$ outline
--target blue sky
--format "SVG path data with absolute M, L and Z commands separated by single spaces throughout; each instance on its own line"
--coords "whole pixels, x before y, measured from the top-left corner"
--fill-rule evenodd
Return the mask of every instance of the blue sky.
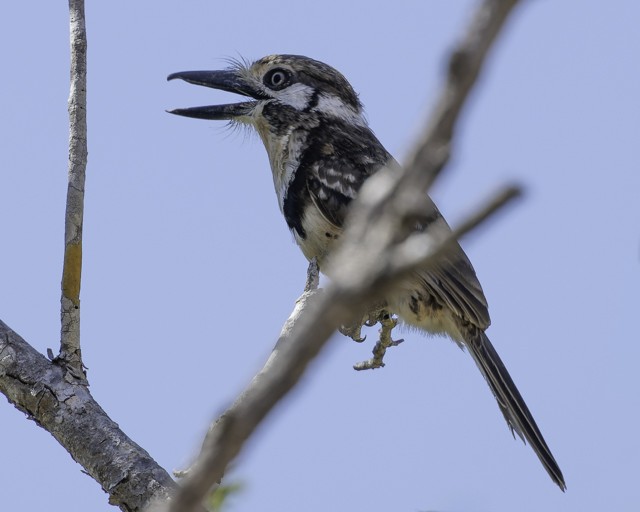
M 639 96 L 640 4 L 631 0 L 582 2 L 528 2 L 518 10 L 500 40 L 462 118 L 451 166 L 431 194 L 452 224 L 503 183 L 516 181 L 526 187 L 525 199 L 463 242 L 488 296 L 493 324 L 488 332 L 524 396 L 567 479 L 566 495 L 551 483 L 532 451 L 511 437 L 491 395 L 470 357 L 446 340 L 405 333 L 406 343 L 390 351 L 384 370 L 357 374 L 350 365 L 369 356 L 371 346 L 336 337 L 300 386 L 258 432 L 228 476 L 246 484 L 231 510 L 494 511 L 637 510 L 637 462 L 640 457 L 638 295 L 640 247 Z M 341 70 L 360 94 L 374 132 L 401 162 L 437 91 L 448 51 L 476 2 L 438 0 L 376 4 L 336 2 L 140 2 L 89 3 L 89 161 L 86 196 L 82 323 L 83 352 L 94 396 L 122 429 L 169 470 L 186 466 L 197 451 L 209 421 L 224 409 L 265 360 L 304 283 L 306 264 L 278 211 L 265 152 L 257 137 L 231 133 L 217 123 L 170 117 L 164 109 L 232 101 L 228 94 L 164 80 L 173 71 L 222 68 L 226 57 L 258 58 L 269 53 L 299 53 L 324 61 Z M 0 130 L 0 224 L 5 242 L 0 260 L 0 317 L 40 351 L 57 347 L 67 159 L 68 33 L 66 4 L 10 2 L 0 22 L 3 52 Z M 0 470 L 3 509 L 107 512 L 107 497 L 52 438 L 13 407 L 0 405 L 4 457 Z

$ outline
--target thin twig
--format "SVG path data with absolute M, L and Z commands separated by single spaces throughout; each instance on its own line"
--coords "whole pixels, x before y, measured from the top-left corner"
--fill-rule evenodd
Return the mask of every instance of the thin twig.
M 483 204 L 478 207 L 471 215 L 455 228 L 447 238 L 439 240 L 428 232 L 416 234 L 391 249 L 389 256 L 389 272 L 400 278 L 423 266 L 430 256 L 424 256 L 434 244 L 440 242 L 442 246 L 442 250 L 445 251 L 460 238 L 477 227 L 495 213 L 514 200 L 522 196 L 523 192 L 521 187 L 516 185 L 509 185 L 496 192 Z
M 70 122 L 68 187 L 65 220 L 65 249 L 62 282 L 61 313 L 62 326 L 60 354 L 53 362 L 44 357 L 0 320 L 0 393 L 38 425 L 48 431 L 108 494 L 109 503 L 129 512 L 144 510 L 154 500 L 166 501 L 176 486 L 169 474 L 152 459 L 148 453 L 128 437 L 92 397 L 87 386 L 81 360 L 79 330 L 79 302 L 82 250 L 82 229 L 85 173 L 87 156 L 86 133 L 86 37 L 83 0 L 69 0 L 71 50 L 70 93 L 68 105 Z
M 428 190 L 447 162 L 451 153 L 451 143 L 454 139 L 455 129 L 462 108 L 479 75 L 488 51 L 518 0 L 484 0 L 475 13 L 468 28 L 464 33 L 464 37 L 453 51 L 449 60 L 446 84 L 441 90 L 432 115 L 428 118 L 429 123 L 416 144 L 406 164 L 406 168 L 422 168 L 430 171 L 415 174 L 416 186 L 423 190 Z
M 58 360 L 64 363 L 71 375 L 83 382 L 87 382 L 82 363 L 80 340 L 80 292 L 82 261 L 82 236 L 84 205 L 85 174 L 87 158 L 86 87 L 86 77 L 87 69 L 86 62 L 87 44 L 84 9 L 84 0 L 69 0 L 71 65 L 70 76 L 70 92 L 68 104 L 70 126 L 69 149 L 69 164 L 67 198 L 65 217 L 65 246 L 62 279 L 61 310 L 61 345 Z
M 366 182 L 350 217 L 343 241 L 332 261 L 334 281 L 321 293 L 310 296 L 308 291 L 304 293 L 286 324 L 274 351 L 264 367 L 234 403 L 211 427 L 206 437 L 199 457 L 188 473 L 175 497 L 169 505 L 170 512 L 189 512 L 197 506 L 212 486 L 221 479 L 228 464 L 240 451 L 244 443 L 281 398 L 298 382 L 307 366 L 318 353 L 338 326 L 352 323 L 354 318 L 362 318 L 371 302 L 388 292 L 397 280 L 397 275 L 419 259 L 423 266 L 432 265 L 446 248 L 450 240 L 435 240 L 416 258 L 390 258 L 399 254 L 392 249 L 398 241 L 398 231 L 404 229 L 407 233 L 399 241 L 407 240 L 412 231 L 410 219 L 423 211 L 424 193 L 433 179 L 448 161 L 450 144 L 456 119 L 479 72 L 488 50 L 516 1 L 512 0 L 485 0 L 477 10 L 467 36 L 453 53 L 448 78 L 429 124 L 404 173 L 379 172 Z M 459 236 L 482 221 L 472 216 L 455 234 Z M 375 186 L 369 184 L 375 179 Z

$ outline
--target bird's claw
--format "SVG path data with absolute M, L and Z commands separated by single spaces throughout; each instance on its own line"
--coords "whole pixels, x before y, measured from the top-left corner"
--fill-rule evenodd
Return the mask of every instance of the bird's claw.
M 339 328 L 339 332 L 344 335 L 359 343 L 363 343 L 366 339 L 366 335 L 363 336 L 361 332 L 362 328 L 362 324 L 354 324 L 352 325 L 344 325 Z

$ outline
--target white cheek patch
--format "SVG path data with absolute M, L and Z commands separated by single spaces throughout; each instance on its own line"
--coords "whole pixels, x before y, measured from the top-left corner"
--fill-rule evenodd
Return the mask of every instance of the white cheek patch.
M 310 86 L 300 83 L 296 83 L 281 91 L 275 92 L 271 92 L 272 96 L 279 101 L 301 111 L 307 107 L 313 94 L 313 90 Z
M 323 93 L 319 96 L 317 106 L 312 110 L 315 111 L 320 112 L 326 115 L 340 119 L 350 124 L 361 126 L 367 126 L 366 121 L 362 115 L 347 105 L 335 95 L 328 95 Z

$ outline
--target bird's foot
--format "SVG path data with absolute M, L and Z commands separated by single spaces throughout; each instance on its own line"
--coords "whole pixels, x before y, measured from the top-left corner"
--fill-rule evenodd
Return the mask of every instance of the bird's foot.
M 352 367 L 357 371 L 380 368 L 386 366 L 383 360 L 386 353 L 387 348 L 398 345 L 404 341 L 404 339 L 392 340 L 392 332 L 398 322 L 387 310 L 379 310 L 375 318 L 375 322 L 371 323 L 374 318 L 370 316 L 368 322 L 363 322 L 367 325 L 374 325 L 379 322 L 381 325 L 379 332 L 379 339 L 376 343 L 372 351 L 373 357 L 367 360 L 357 363 Z

